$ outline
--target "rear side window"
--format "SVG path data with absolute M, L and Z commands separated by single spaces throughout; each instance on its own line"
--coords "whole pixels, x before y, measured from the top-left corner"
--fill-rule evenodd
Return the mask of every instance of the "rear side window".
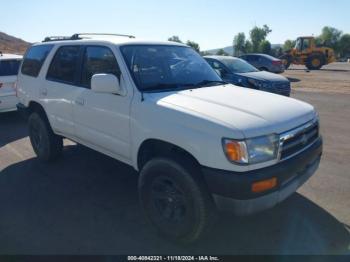
M 0 76 L 13 76 L 18 74 L 18 72 L 20 64 L 20 60 L 0 60 Z
M 22 74 L 34 77 L 38 76 L 42 66 L 47 56 L 53 47 L 53 45 L 42 45 L 38 46 L 34 46 L 29 49 L 25 56 L 21 70 Z
M 259 57 L 257 56 L 251 55 L 253 56 L 247 56 L 247 61 L 251 62 L 255 62 L 258 61 Z
M 91 79 L 94 74 L 103 73 L 112 74 L 119 78 L 120 76 L 120 70 L 115 57 L 111 50 L 107 47 L 99 46 L 88 46 L 85 50 L 81 81 L 82 86 L 90 88 L 91 84 Z
M 77 67 L 79 59 L 80 46 L 63 46 L 58 49 L 52 61 L 47 74 L 47 79 L 55 81 L 62 82 L 70 84 L 74 84 L 76 81 L 77 72 L 78 67 Z

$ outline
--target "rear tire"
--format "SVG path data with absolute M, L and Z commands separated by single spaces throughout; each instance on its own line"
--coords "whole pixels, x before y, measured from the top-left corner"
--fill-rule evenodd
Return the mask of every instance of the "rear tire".
M 170 159 L 164 158 L 156 158 L 149 161 L 143 168 L 140 174 L 139 181 L 139 192 L 140 202 L 146 216 L 161 235 L 167 238 L 183 244 L 189 244 L 199 239 L 202 234 L 206 231 L 216 215 L 214 203 L 202 180 L 197 177 L 198 173 L 195 169 L 184 162 L 180 164 Z
M 317 70 L 321 69 L 324 64 L 324 59 L 321 55 L 315 54 L 313 55 L 312 55 L 307 59 L 306 66 L 309 70 Z
M 46 162 L 54 160 L 61 154 L 63 147 L 63 138 L 54 134 L 47 119 L 40 114 L 35 112 L 30 115 L 28 121 L 29 131 L 29 135 L 32 146 L 36 154 L 39 159 Z

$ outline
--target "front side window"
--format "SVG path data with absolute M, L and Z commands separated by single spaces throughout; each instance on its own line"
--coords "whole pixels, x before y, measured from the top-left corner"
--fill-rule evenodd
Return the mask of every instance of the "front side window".
M 90 88 L 91 83 L 91 79 L 94 74 L 104 73 L 107 74 L 112 74 L 119 78 L 120 76 L 120 71 L 115 56 L 109 48 L 100 46 L 89 46 L 85 49 L 83 67 L 82 71 L 81 84 L 86 87 Z
M 310 47 L 310 43 L 309 39 L 304 39 L 303 42 L 303 50 L 305 50 L 309 48 Z
M 80 46 L 64 46 L 59 48 L 54 57 L 49 68 L 47 75 L 47 79 L 55 81 L 62 82 L 70 84 L 75 84 L 78 70 L 77 64 L 78 65 L 79 58 Z
M 18 74 L 18 72 L 21 60 L 0 60 L 0 76 L 14 76 Z
M 189 47 L 166 45 L 127 45 L 120 48 L 137 87 L 142 91 L 166 91 L 170 89 L 175 89 L 198 88 L 210 84 L 222 83 L 221 79 L 211 67 L 199 54 Z
M 53 47 L 53 45 L 40 45 L 38 46 L 34 46 L 29 49 L 24 58 L 23 64 L 21 69 L 21 73 L 29 76 L 36 77 L 38 76 L 42 66 L 47 56 L 50 52 Z

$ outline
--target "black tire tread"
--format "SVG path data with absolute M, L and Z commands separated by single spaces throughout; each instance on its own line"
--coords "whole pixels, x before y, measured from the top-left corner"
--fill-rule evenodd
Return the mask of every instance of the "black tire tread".
M 170 168 L 173 168 L 179 171 L 183 175 L 182 179 L 186 179 L 186 183 L 190 184 L 191 194 L 192 194 L 198 208 L 198 212 L 199 222 L 193 230 L 187 235 L 177 239 L 172 239 L 177 242 L 183 244 L 189 244 L 194 242 L 200 238 L 210 227 L 211 223 L 215 220 L 216 214 L 215 205 L 210 195 L 204 182 L 201 178 L 199 172 L 193 163 L 184 158 L 179 157 L 171 158 L 158 157 L 151 160 L 145 165 L 140 174 L 139 183 L 140 201 L 145 212 L 145 206 L 143 202 L 142 196 L 143 186 L 145 182 L 149 175 L 150 170 L 156 165 L 166 165 Z M 149 219 L 151 223 L 153 222 Z
M 58 156 L 62 153 L 63 145 L 63 138 L 53 133 L 51 126 L 46 117 L 41 114 L 43 113 L 35 112 L 31 113 L 31 114 L 28 119 L 29 127 L 30 128 L 31 123 L 35 122 L 39 125 L 43 125 L 41 126 L 44 127 L 44 134 L 47 145 L 46 144 L 47 150 L 46 154 L 41 154 L 34 146 L 32 142 L 33 148 L 39 159 L 45 162 L 49 162 L 54 160 L 58 158 Z M 29 129 L 29 133 L 30 135 L 30 131 Z

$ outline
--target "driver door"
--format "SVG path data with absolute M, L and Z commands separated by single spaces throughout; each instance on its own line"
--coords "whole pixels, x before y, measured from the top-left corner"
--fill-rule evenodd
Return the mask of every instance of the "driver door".
M 80 92 L 75 101 L 74 106 L 74 114 L 76 125 L 76 135 L 79 141 L 97 150 L 114 157 L 126 163 L 130 163 L 130 139 L 129 120 L 130 122 L 129 112 L 131 100 L 131 94 L 119 95 L 103 93 L 97 93 L 91 90 L 91 79 L 94 74 L 103 73 L 114 74 L 119 79 L 121 87 L 126 91 L 126 85 L 123 79 L 115 56 L 111 48 L 104 46 L 86 46 L 83 55 L 83 63 L 81 75 L 81 83 Z

